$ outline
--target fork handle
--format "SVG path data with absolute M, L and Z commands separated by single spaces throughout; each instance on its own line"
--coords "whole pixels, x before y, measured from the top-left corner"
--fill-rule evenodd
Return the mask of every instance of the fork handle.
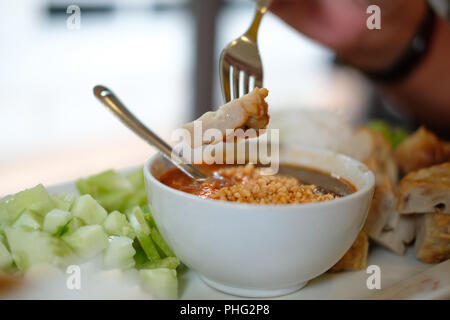
M 263 14 L 267 11 L 269 6 L 272 1 L 273 0 L 257 0 L 257 10 L 260 11 L 264 11 Z
M 270 4 L 272 0 L 257 0 L 257 4 L 256 11 L 254 18 L 251 25 L 246 33 L 246 35 L 250 37 L 255 41 L 256 41 L 260 23 L 263 16 L 267 11 Z

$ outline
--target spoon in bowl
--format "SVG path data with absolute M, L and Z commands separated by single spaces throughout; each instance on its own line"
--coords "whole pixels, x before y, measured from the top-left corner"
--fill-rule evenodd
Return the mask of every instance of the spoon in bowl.
M 174 165 L 191 178 L 200 182 L 208 179 L 208 177 L 197 168 L 191 164 L 185 162 L 185 161 L 180 155 L 173 151 L 170 145 L 168 144 L 136 118 L 114 94 L 110 89 L 100 85 L 96 85 L 93 90 L 95 96 L 116 116 L 130 129 L 139 136 L 162 153 L 164 157 L 173 163 Z

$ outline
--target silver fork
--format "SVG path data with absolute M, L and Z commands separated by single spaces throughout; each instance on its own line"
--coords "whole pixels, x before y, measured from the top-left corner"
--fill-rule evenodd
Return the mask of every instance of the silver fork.
M 255 87 L 262 88 L 263 78 L 263 69 L 257 43 L 257 36 L 260 23 L 263 16 L 267 11 L 270 4 L 271 0 L 257 0 L 257 6 L 255 16 L 248 30 L 240 37 L 229 43 L 222 52 L 219 63 L 222 92 L 226 103 L 245 94 L 246 94 Z

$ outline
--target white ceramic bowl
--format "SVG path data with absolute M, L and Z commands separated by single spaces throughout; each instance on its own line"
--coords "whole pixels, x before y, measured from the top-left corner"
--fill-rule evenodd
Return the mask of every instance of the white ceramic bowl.
M 323 150 L 298 147 L 294 150 L 285 150 L 280 155 L 280 162 L 299 165 L 327 171 L 346 179 L 359 189 L 355 193 L 335 200 L 317 203 L 286 205 L 265 205 L 243 204 L 201 198 L 171 188 L 158 181 L 159 177 L 173 166 L 159 154 L 148 160 L 144 168 L 149 204 L 157 226 L 169 245 L 184 264 L 198 272 L 207 284 L 219 290 L 236 295 L 252 297 L 267 297 L 287 294 L 301 288 L 311 279 L 323 273 L 336 263 L 350 247 L 364 224 L 373 194 L 374 176 L 363 164 L 346 156 Z

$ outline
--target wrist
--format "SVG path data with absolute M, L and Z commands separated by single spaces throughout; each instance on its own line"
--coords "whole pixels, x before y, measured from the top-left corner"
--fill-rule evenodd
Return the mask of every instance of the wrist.
M 414 118 L 423 123 L 450 135 L 448 123 L 450 118 L 449 98 L 448 91 L 444 84 L 448 83 L 450 78 L 450 64 L 446 63 L 450 54 L 450 24 L 444 19 L 438 16 L 432 40 L 432 44 L 427 55 L 421 63 L 408 78 L 401 82 L 392 84 L 387 84 L 383 83 L 379 85 L 383 92 L 388 94 L 397 104 L 404 107 Z

